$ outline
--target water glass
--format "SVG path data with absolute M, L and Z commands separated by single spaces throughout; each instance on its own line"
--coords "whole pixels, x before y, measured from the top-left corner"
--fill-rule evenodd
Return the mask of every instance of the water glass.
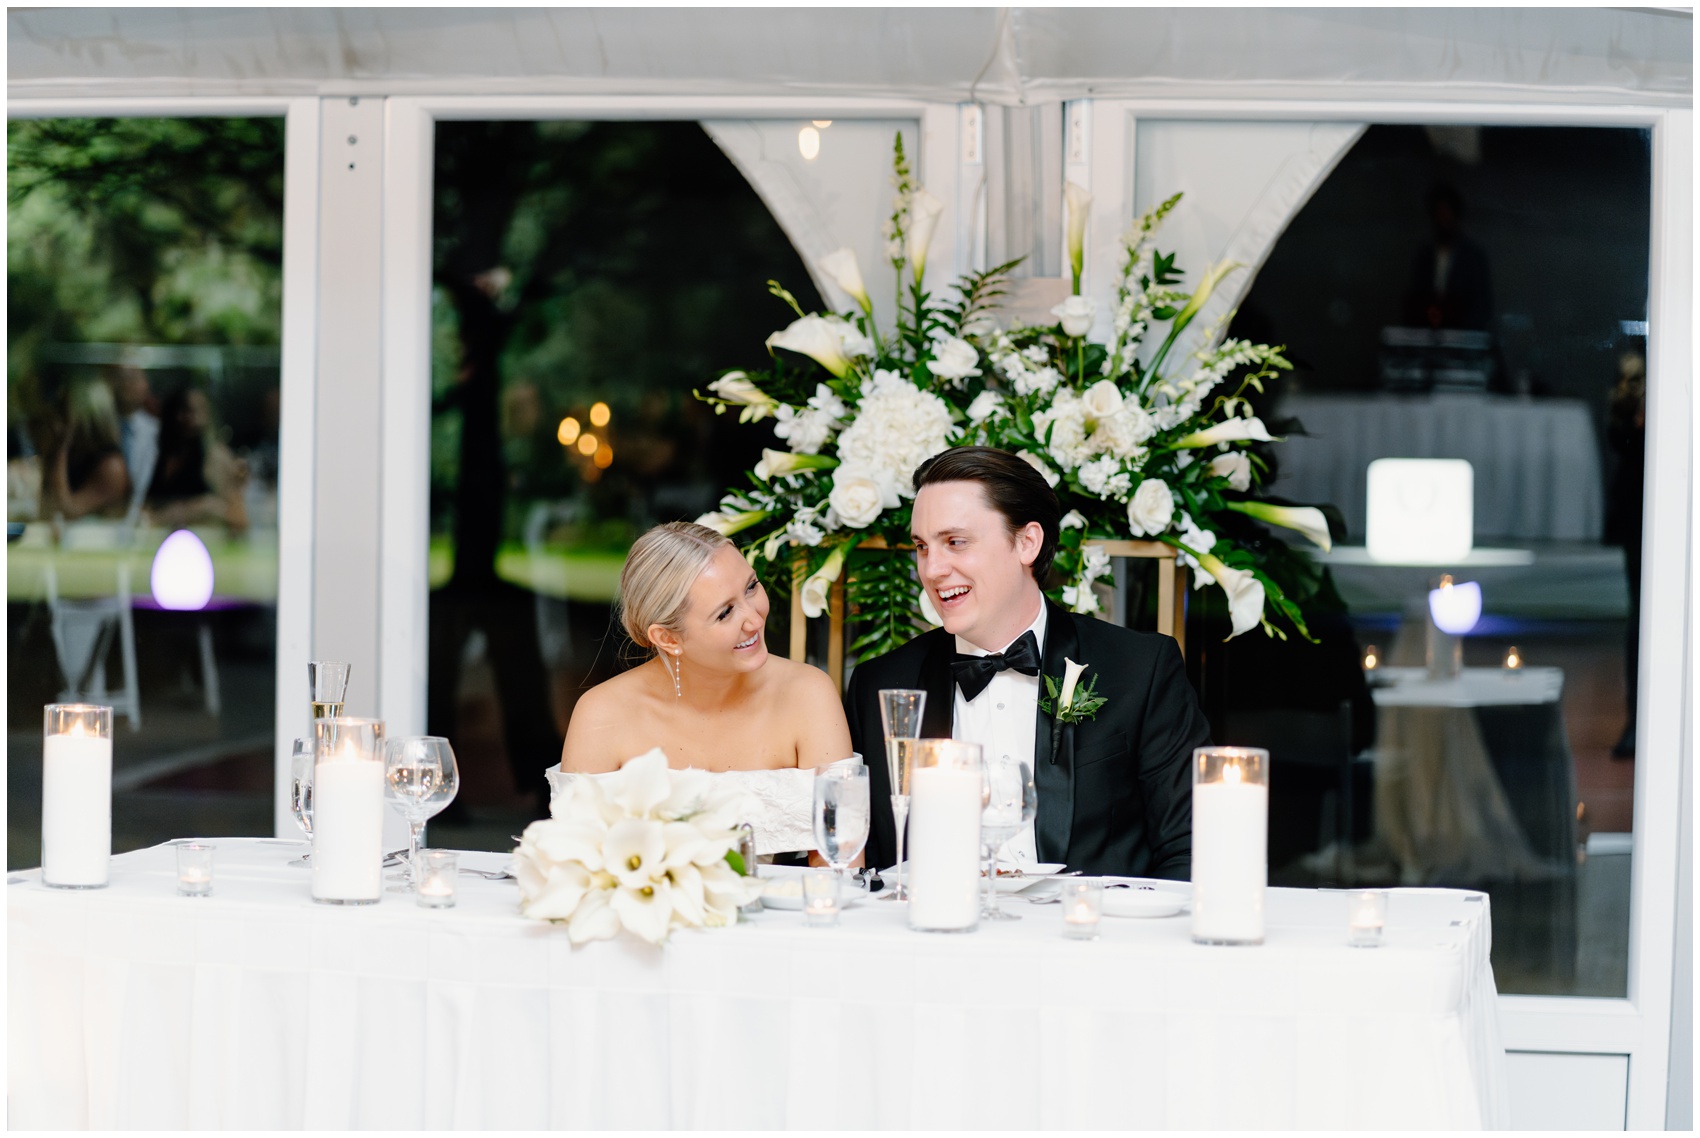
M 863 765 L 836 764 L 818 769 L 814 778 L 813 819 L 817 850 L 841 878 L 849 864 L 860 854 L 867 840 L 870 818 L 870 794 L 867 768 Z
M 1020 916 L 1004 911 L 999 903 L 996 887 L 997 855 L 1002 846 L 1017 835 L 1036 814 L 1037 799 L 1031 764 L 1008 755 L 993 754 L 985 757 L 985 800 L 982 813 L 982 848 L 985 860 L 986 891 L 981 916 L 991 920 L 1018 920 Z
M 410 835 L 409 867 L 404 883 L 392 891 L 405 892 L 416 890 L 419 878 L 418 853 L 426 822 L 446 807 L 458 791 L 458 771 L 452 749 L 447 740 L 439 737 L 411 736 L 386 740 L 384 763 L 386 797 L 409 825 Z
M 214 845 L 194 842 L 183 842 L 176 845 L 178 881 L 177 890 L 179 895 L 189 897 L 203 897 L 211 894 L 212 886 Z
M 803 904 L 806 927 L 837 927 L 841 907 L 841 878 L 838 871 L 813 869 L 805 872 L 803 879 Z

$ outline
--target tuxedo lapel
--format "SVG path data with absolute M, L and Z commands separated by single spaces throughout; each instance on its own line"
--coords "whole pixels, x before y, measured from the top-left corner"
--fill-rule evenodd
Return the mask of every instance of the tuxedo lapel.
M 926 695 L 921 734 L 923 738 L 952 738 L 953 732 L 955 687 L 949 666 L 954 655 L 955 640 L 950 634 L 938 629 L 932 634 L 928 652 L 922 664 L 919 682 Z
M 1052 715 L 1036 709 L 1034 771 L 1038 800 L 1035 828 L 1036 847 L 1039 861 L 1066 863 L 1071 836 L 1074 809 L 1073 764 L 1074 728 L 1068 724 L 1056 729 Z M 1047 600 L 1046 639 L 1040 683 L 1041 699 L 1046 695 L 1045 676 L 1061 680 L 1065 669 L 1065 658 L 1079 659 L 1078 639 L 1071 614 Z

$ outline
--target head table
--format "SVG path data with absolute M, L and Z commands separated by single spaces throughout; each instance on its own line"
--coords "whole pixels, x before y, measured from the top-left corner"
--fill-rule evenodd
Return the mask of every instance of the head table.
M 377 907 L 339 908 L 311 903 L 300 842 L 220 838 L 213 896 L 179 898 L 170 845 L 117 856 L 105 891 L 49 891 L 34 872 L 9 874 L 9 1125 L 19 1128 L 1474 1128 L 1506 1125 L 1503 1064 L 1489 954 L 1488 900 L 1481 893 L 1403 889 L 1391 895 L 1386 944 L 1373 950 L 1347 948 L 1345 894 L 1270 889 L 1266 944 L 1241 949 L 1193 945 L 1187 916 L 1148 920 L 1105 918 L 1099 941 L 1065 941 L 1059 907 L 1004 898 L 1023 918 L 955 936 L 909 932 L 901 904 L 861 900 L 835 929 L 806 929 L 798 912 L 767 912 L 732 929 L 677 932 L 662 950 L 627 938 L 573 948 L 561 929 L 519 918 L 515 883 L 461 875 L 457 908 L 431 912 L 392 892 Z M 505 855 L 467 853 L 462 866 L 498 870 Z

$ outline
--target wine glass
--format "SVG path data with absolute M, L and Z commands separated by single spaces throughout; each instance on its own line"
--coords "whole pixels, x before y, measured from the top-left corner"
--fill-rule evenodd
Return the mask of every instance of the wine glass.
M 1030 763 L 1005 755 L 986 755 L 984 759 L 984 799 L 981 830 L 986 863 L 986 891 L 981 917 L 992 920 L 1020 920 L 1019 915 L 1007 913 L 1000 906 L 995 885 L 997 853 L 1036 813 L 1036 791 Z
M 870 794 L 867 768 L 863 765 L 836 764 L 816 771 L 813 792 L 813 822 L 817 849 L 842 881 L 849 863 L 862 851 L 868 837 L 870 818 Z
M 290 766 L 291 776 L 291 809 L 295 822 L 310 842 L 312 836 L 313 810 L 313 779 L 315 758 L 312 746 L 305 740 L 298 738 L 293 741 Z M 311 851 L 288 864 L 292 865 L 310 865 Z
M 395 887 L 395 891 L 410 892 L 418 887 L 417 859 L 426 822 L 448 805 L 458 790 L 458 771 L 449 741 L 439 737 L 411 736 L 386 739 L 384 762 L 386 797 L 408 823 L 410 831 L 410 850 L 405 885 Z
M 910 745 L 920 737 L 926 698 L 926 691 L 910 689 L 882 689 L 879 693 L 882 726 L 886 746 L 892 808 L 896 832 L 896 879 L 894 889 L 885 895 L 884 900 L 907 900 L 903 882 L 905 826 L 910 803 L 909 780 L 911 762 Z
M 310 661 L 309 666 L 309 680 L 311 692 L 312 718 L 316 719 L 342 716 L 351 666 L 347 662 L 324 661 Z

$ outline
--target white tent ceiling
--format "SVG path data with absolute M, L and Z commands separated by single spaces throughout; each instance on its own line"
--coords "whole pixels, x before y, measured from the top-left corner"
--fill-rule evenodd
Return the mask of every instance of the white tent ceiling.
M 1692 101 L 1692 18 L 1686 9 L 1498 8 L 1359 9 L 1095 8 L 826 9 L 798 7 L 750 9 L 578 8 L 156 8 L 13 8 L 8 11 L 8 81 L 10 98 L 143 95 L 408 94 L 640 94 L 894 96 L 951 102 L 1030 104 L 1085 97 L 1248 97 L 1610 103 L 1687 107 Z

